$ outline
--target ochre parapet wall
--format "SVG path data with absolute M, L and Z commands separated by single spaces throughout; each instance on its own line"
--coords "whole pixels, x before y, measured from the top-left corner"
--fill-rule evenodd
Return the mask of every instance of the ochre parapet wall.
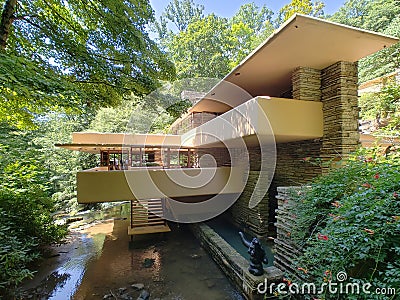
M 122 171 L 100 171 L 95 169 L 92 171 L 83 171 L 77 173 L 77 196 L 78 202 L 83 204 L 131 200 L 157 199 L 166 197 L 175 198 L 194 197 L 203 195 L 230 194 L 236 194 L 241 192 L 243 185 L 243 170 L 238 168 L 219 167 L 221 168 L 182 168 L 172 169 L 134 168 Z M 195 187 L 198 183 L 200 173 L 200 178 L 212 178 L 214 179 L 203 184 Z

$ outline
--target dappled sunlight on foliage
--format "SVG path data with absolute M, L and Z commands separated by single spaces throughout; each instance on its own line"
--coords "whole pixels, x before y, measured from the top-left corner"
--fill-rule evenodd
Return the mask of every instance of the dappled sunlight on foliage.
M 400 8 L 398 0 L 348 0 L 337 12 L 330 17 L 330 20 L 352 26 L 386 34 L 396 37 L 400 37 Z M 371 79 L 381 76 L 394 71 L 400 67 L 400 44 L 398 43 L 390 47 L 385 48 L 380 51 L 360 60 L 359 65 L 359 74 L 360 82 L 364 82 Z
M 400 289 L 400 198 L 400 149 L 397 148 L 383 155 L 381 149 L 363 149 L 349 158 L 340 166 L 311 184 L 311 188 L 301 193 L 294 194 L 297 204 L 295 208 L 297 217 L 297 229 L 292 232 L 292 236 L 302 248 L 304 254 L 297 259 L 298 266 L 308 270 L 307 274 L 303 274 L 304 279 L 318 283 L 324 282 L 326 269 L 335 274 L 344 270 L 349 276 L 348 282 L 368 282 L 377 287 L 390 287 Z M 347 294 L 349 299 L 376 299 L 371 295 L 358 295 L 354 298 Z M 331 299 L 329 295 L 324 295 L 325 299 Z
M 32 126 L 37 114 L 43 114 L 50 110 L 59 111 L 71 110 L 84 113 L 87 109 L 117 105 L 123 96 L 131 94 L 144 95 L 157 88 L 159 80 L 172 80 L 175 76 L 175 68 L 158 46 L 148 35 L 146 27 L 153 19 L 153 10 L 148 1 L 120 1 L 112 0 L 83 2 L 73 0 L 67 2 L 56 0 L 46 1 L 0 1 L 1 12 L 9 12 L 2 15 L 0 27 L 0 120 L 21 128 Z
M 362 120 L 373 120 L 375 123 L 371 129 L 374 131 L 373 134 L 389 137 L 396 137 L 400 136 L 400 85 L 390 81 L 383 86 L 382 90 L 378 93 L 365 93 L 359 98 L 360 116 Z
M 10 291 L 24 279 L 32 276 L 32 272 L 27 265 L 40 256 L 39 247 L 55 242 L 59 242 L 64 236 L 66 232 L 65 228 L 55 225 L 51 214 L 55 209 L 54 203 L 51 198 L 52 185 L 49 179 L 51 174 L 44 166 L 45 157 L 38 146 L 32 143 L 32 135 L 14 129 L 2 124 L 0 152 L 0 179 L 2 183 L 0 187 L 0 270 L 0 295 Z

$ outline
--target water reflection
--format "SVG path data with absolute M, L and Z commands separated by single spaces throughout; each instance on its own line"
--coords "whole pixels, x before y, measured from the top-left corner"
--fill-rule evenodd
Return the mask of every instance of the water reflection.
M 73 250 L 70 256 L 70 260 L 68 261 L 61 267 L 55 271 L 59 274 L 62 274 L 62 276 L 66 276 L 66 280 L 62 284 L 58 284 L 54 289 L 52 293 L 49 297 L 49 299 L 67 299 L 72 298 L 80 284 L 84 276 L 87 262 L 92 258 L 98 256 L 103 246 L 105 238 L 105 234 L 98 234 L 89 239 L 86 234 L 82 236 L 80 246 Z
M 48 290 L 46 299 L 102 299 L 105 295 L 110 294 L 122 299 L 137 298 L 140 292 L 134 289 L 131 285 L 141 283 L 151 293 L 151 298 L 174 299 L 232 299 L 243 300 L 242 296 L 235 289 L 185 226 L 171 225 L 172 232 L 165 234 L 153 234 L 137 236 L 131 244 L 127 232 L 129 221 L 117 215 L 118 218 L 108 223 L 103 223 L 87 229 L 85 233 L 80 233 L 68 253 L 68 259 L 58 266 L 42 283 L 42 290 Z M 119 212 L 125 212 L 121 208 Z

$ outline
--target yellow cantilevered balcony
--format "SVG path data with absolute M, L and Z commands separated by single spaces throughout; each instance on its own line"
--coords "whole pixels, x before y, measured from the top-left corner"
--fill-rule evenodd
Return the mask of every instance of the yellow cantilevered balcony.
M 162 198 L 166 197 L 179 198 L 219 194 L 231 194 L 240 193 L 243 177 L 241 171 L 228 167 L 206 168 L 199 168 L 195 149 L 213 146 L 219 147 L 228 142 L 232 146 L 236 140 L 243 140 L 248 146 L 257 143 L 285 142 L 312 139 L 321 137 L 323 133 L 322 103 L 318 102 L 266 97 L 258 97 L 244 103 L 220 116 L 190 131 L 182 136 L 176 135 L 146 135 L 79 133 L 73 134 L 73 143 L 58 146 L 69 149 L 101 154 L 99 167 L 77 173 L 77 197 L 79 203 L 87 203 Z M 210 180 L 196 188 L 201 175 Z M 172 158 L 173 152 L 177 162 L 173 163 Z M 135 164 L 134 157 L 138 157 Z
M 306 101 L 291 99 L 264 97 L 257 97 L 248 101 L 202 125 L 188 132 L 182 136 L 182 145 L 189 147 L 208 147 L 221 145 L 226 142 L 233 143 L 237 140 L 244 140 L 248 146 L 260 142 L 273 142 L 280 143 L 289 142 L 319 138 L 323 136 L 323 118 L 322 103 L 314 101 Z
M 79 203 L 89 203 L 131 200 L 152 199 L 169 197 L 174 198 L 219 194 L 230 194 L 239 193 L 242 185 L 243 177 L 243 172 L 234 168 L 224 167 L 219 168 L 163 169 L 139 168 L 122 171 L 103 171 L 95 169 L 79 172 L 77 175 L 77 195 Z M 202 182 L 203 179 L 208 182 Z

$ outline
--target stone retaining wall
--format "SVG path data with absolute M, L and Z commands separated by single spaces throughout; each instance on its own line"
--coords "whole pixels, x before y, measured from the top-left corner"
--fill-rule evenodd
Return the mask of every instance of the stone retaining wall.
M 230 210 L 233 222 L 240 228 L 246 227 L 255 235 L 259 236 L 263 236 L 268 234 L 269 200 L 268 193 L 264 196 L 260 203 L 254 208 L 249 208 L 249 201 L 253 192 L 255 186 L 260 175 L 260 171 L 250 171 L 248 178 L 247 183 L 242 193 Z
M 301 253 L 300 248 L 292 238 L 291 233 L 296 223 L 296 216 L 293 208 L 295 205 L 292 195 L 301 191 L 305 187 L 278 187 L 277 190 L 278 194 L 276 197 L 278 201 L 278 208 L 276 211 L 276 220 L 277 236 L 275 240 L 275 247 L 276 251 L 274 265 L 281 270 L 289 274 L 293 277 L 299 278 L 301 274 L 297 269 L 297 265 L 294 261 Z
M 264 295 L 257 294 L 257 286 L 265 281 L 266 277 L 268 282 L 280 282 L 284 274 L 277 267 L 268 267 L 264 269 L 265 273 L 263 276 L 255 276 L 249 273 L 248 270 L 249 262 L 242 256 L 230 245 L 212 229 L 208 225 L 202 224 L 195 224 L 191 226 L 195 235 L 200 241 L 203 247 L 209 252 L 211 256 L 216 262 L 227 276 L 242 292 L 246 299 L 251 300 L 259 300 L 264 299 Z

